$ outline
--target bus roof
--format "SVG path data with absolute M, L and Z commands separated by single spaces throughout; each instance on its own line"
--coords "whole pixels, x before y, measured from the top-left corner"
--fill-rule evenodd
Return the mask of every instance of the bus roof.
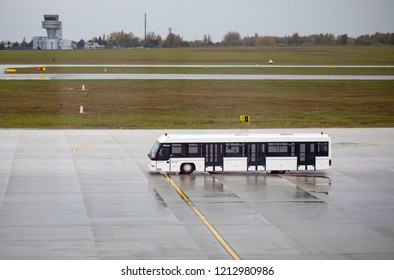
M 294 134 L 167 134 L 167 133 L 158 137 L 158 142 L 163 143 L 228 143 L 257 142 L 309 142 L 330 141 L 330 135 L 322 133 Z

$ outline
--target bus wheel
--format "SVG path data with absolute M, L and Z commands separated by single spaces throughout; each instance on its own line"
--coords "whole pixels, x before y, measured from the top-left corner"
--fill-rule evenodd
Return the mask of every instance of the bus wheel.
M 185 163 L 181 165 L 180 170 L 181 168 L 181 173 L 184 174 L 191 174 L 195 169 L 195 168 L 194 164 L 190 163 Z

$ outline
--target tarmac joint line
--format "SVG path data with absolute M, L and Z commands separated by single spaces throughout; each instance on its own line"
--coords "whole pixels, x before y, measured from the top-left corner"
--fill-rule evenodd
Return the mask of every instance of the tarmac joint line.
M 205 225 L 209 230 L 215 237 L 224 248 L 230 255 L 234 260 L 239 260 L 241 259 L 238 255 L 224 239 L 217 231 L 214 227 L 205 217 L 199 210 L 196 206 L 188 197 L 183 191 L 182 189 L 177 186 L 177 185 L 167 173 L 163 175 L 172 186 L 182 198 L 191 208 Z

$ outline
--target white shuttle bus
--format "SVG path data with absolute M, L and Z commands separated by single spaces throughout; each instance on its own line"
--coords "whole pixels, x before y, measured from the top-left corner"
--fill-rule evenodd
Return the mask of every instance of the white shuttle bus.
M 241 135 L 209 134 L 165 134 L 159 137 L 148 155 L 150 160 L 149 167 L 151 171 L 160 172 L 179 172 L 185 174 L 189 174 L 195 171 L 204 172 L 235 172 L 258 171 L 274 171 L 278 172 L 291 171 L 319 170 L 331 168 L 331 140 L 329 135 L 322 133 L 315 134 L 259 134 Z

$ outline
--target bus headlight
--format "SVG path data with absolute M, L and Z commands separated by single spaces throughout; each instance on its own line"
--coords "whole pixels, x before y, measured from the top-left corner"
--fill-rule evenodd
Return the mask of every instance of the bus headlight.
M 156 164 L 154 162 L 150 162 L 148 165 L 149 169 L 152 171 L 156 171 Z

